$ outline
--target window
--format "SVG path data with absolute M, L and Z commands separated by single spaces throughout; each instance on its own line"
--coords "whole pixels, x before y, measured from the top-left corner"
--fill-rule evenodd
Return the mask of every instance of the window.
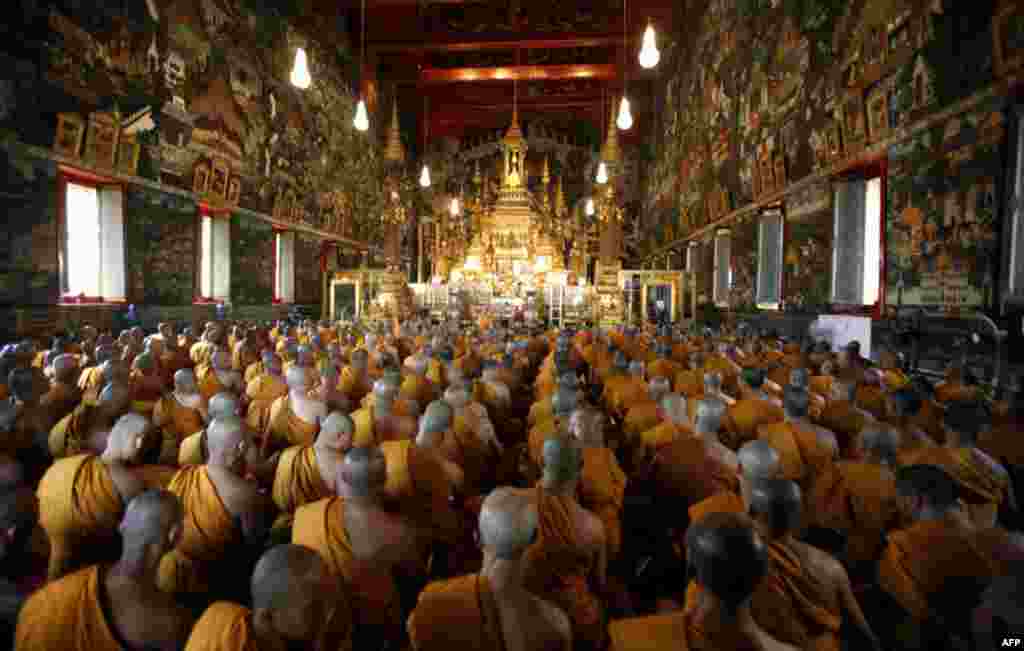
M 1016 154 L 1013 161 L 1015 170 L 1014 175 L 1010 182 L 1012 190 L 1012 200 L 1009 208 L 1010 216 L 1007 227 L 1010 245 L 1007 266 L 1006 290 L 1005 294 L 1006 300 L 1017 305 L 1024 303 L 1024 107 L 1017 107 L 1017 123 Z
M 295 232 L 277 232 L 276 238 L 275 298 L 279 303 L 293 303 L 295 299 L 294 284 L 294 258 Z
M 881 266 L 882 182 L 880 177 L 845 181 L 837 185 L 835 196 L 832 283 L 832 302 L 847 305 L 875 305 L 880 297 Z
M 200 294 L 205 299 L 223 301 L 230 299 L 230 220 L 226 217 L 203 215 L 201 221 Z
M 722 229 L 717 232 L 714 242 L 714 270 L 713 299 L 715 304 L 720 307 L 728 307 L 732 282 L 731 245 L 731 235 L 729 230 Z
M 778 309 L 782 299 L 781 295 L 784 227 L 782 213 L 779 209 L 763 213 L 759 225 L 759 243 L 757 287 L 757 296 L 756 301 L 760 309 Z
M 65 297 L 97 301 L 125 301 L 125 281 L 123 195 L 120 187 L 97 187 L 68 182 L 66 186 L 65 229 L 63 279 Z

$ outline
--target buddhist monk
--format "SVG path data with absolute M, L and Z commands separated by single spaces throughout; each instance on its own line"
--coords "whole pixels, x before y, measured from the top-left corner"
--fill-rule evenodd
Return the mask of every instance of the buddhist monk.
M 211 322 L 206 324 L 205 328 L 200 340 L 190 346 L 189 351 L 190 357 L 195 367 L 207 365 L 210 363 L 212 355 L 217 351 L 219 345 L 219 341 L 222 337 L 222 329 L 216 324 Z
M 730 448 L 737 449 L 745 443 L 757 437 L 757 430 L 760 426 L 784 421 L 784 414 L 780 403 L 763 390 L 766 378 L 765 372 L 761 369 L 747 368 L 740 375 L 740 399 L 728 407 L 727 430 L 723 439 Z
M 768 443 L 779 452 L 782 469 L 782 478 L 793 480 L 811 492 L 810 488 L 817 477 L 830 467 L 838 457 L 838 448 L 834 436 L 829 432 L 808 422 L 809 393 L 801 389 L 787 388 L 784 395 L 784 422 L 759 426 L 757 435 Z
M 807 519 L 811 524 L 835 530 L 846 536 L 845 558 L 853 573 L 863 576 L 870 574 L 884 547 L 886 530 L 901 524 L 902 516 L 896 487 L 895 472 L 897 452 L 899 448 L 899 434 L 890 428 L 879 426 L 869 426 L 860 435 L 854 449 L 855 459 L 839 461 L 826 470 L 815 482 L 813 493 L 807 496 Z
M 527 421 L 530 428 L 553 417 L 552 400 L 555 392 L 560 386 L 576 393 L 578 401 L 582 401 L 583 397 L 579 384 L 579 377 L 567 367 L 557 370 L 561 371 L 553 387 L 553 391 L 538 396 L 538 400 L 533 403 L 530 408 Z
M 629 365 L 626 379 L 611 386 L 610 390 L 606 384 L 606 404 L 612 414 L 620 422 L 625 418 L 629 408 L 633 405 L 643 401 L 647 396 L 648 387 L 644 379 L 645 368 L 642 362 L 633 361 Z
M 163 440 L 160 457 L 161 463 L 175 463 L 179 456 L 179 448 L 186 438 L 202 431 L 207 412 L 205 402 L 198 390 L 193 372 L 188 369 L 181 369 L 174 376 L 174 390 L 161 398 L 152 410 L 154 426 L 162 430 Z
M 128 504 L 118 530 L 121 537 L 120 559 L 111 565 L 94 565 L 53 581 L 30 598 L 20 613 L 17 630 L 17 648 L 35 651 L 55 650 L 102 651 L 108 649 L 182 649 L 191 631 L 194 617 L 170 596 L 159 591 L 156 584 L 157 569 L 162 555 L 175 544 L 182 527 L 182 508 L 176 497 L 164 490 L 151 490 L 140 494 Z
M 20 460 L 26 467 L 31 476 L 38 477 L 48 460 L 46 448 L 47 427 L 53 420 L 41 403 L 46 387 L 46 380 L 38 369 L 19 367 L 11 371 L 8 377 L 8 383 L 11 396 L 5 408 L 7 424 L 0 446 L 0 454 Z
M 798 648 L 775 640 L 755 622 L 751 612 L 751 597 L 768 572 L 768 553 L 766 547 L 745 516 L 738 514 L 715 514 L 689 528 L 686 537 L 687 561 L 697 587 L 693 607 L 686 612 L 613 621 L 609 627 L 610 649 L 614 651 L 721 651 L 744 650 L 771 651 L 797 651 Z
M 781 459 L 779 453 L 764 440 L 756 440 L 744 444 L 736 454 L 737 462 L 738 491 L 720 491 L 689 508 L 690 523 L 695 523 L 711 513 L 721 512 L 730 513 L 747 513 L 749 502 L 750 487 L 759 480 L 777 478 L 781 476 Z
M 151 425 L 148 419 L 137 414 L 128 414 L 121 417 L 112 429 L 102 455 L 82 454 L 59 459 L 46 471 L 37 490 L 40 506 L 40 523 L 50 542 L 49 578 L 53 580 L 90 563 L 105 559 L 125 505 L 144 489 L 144 484 L 129 468 L 138 461 Z
M 275 526 L 275 530 L 285 529 L 291 526 L 292 517 L 298 508 L 337 493 L 336 480 L 346 453 L 353 447 L 355 425 L 347 415 L 334 411 L 325 419 L 315 444 L 308 446 L 291 446 L 272 458 L 273 468 L 271 497 L 281 514 Z
M 926 447 L 907 454 L 903 460 L 906 465 L 929 464 L 943 468 L 958 485 L 959 494 L 966 504 L 967 511 L 973 523 L 980 528 L 990 528 L 995 526 L 1000 507 L 1005 500 L 1012 510 L 1016 510 L 1016 502 L 1009 475 L 1005 468 L 977 447 L 977 439 L 987 417 L 977 403 L 950 403 L 946 409 L 944 423 L 946 431 L 946 443 L 941 447 Z
M 326 405 L 329 411 L 337 411 L 348 413 L 352 410 L 352 405 L 347 395 L 339 389 L 340 370 L 334 363 L 325 360 L 319 364 L 319 381 L 313 392 L 313 397 Z
M 217 350 L 211 355 L 209 364 L 198 364 L 195 371 L 198 388 L 205 400 L 209 400 L 214 395 L 225 392 L 240 394 L 244 392 L 242 376 L 239 372 L 233 370 L 230 354 L 221 350 Z
M 605 444 L 605 418 L 602 412 L 592 408 L 575 409 L 569 420 L 569 431 L 579 442 L 582 447 L 583 463 L 579 485 L 580 504 L 599 518 L 604 526 L 608 545 L 608 558 L 613 561 L 618 557 L 622 544 L 622 515 L 627 479 L 614 454 Z
M 410 520 L 386 509 L 384 492 L 387 480 L 387 461 L 377 447 L 352 449 L 344 458 L 333 481 L 338 484 L 340 497 L 329 497 L 300 507 L 296 513 L 292 541 L 317 551 L 326 562 L 329 569 L 343 584 L 351 596 L 356 645 L 382 641 L 398 644 L 402 638 L 401 599 L 394 576 L 421 577 L 425 575 L 429 539 L 424 539 L 420 530 Z
M 311 377 L 303 368 L 295 366 L 287 371 L 288 394 L 274 401 L 264 434 L 264 450 L 268 452 L 277 450 L 293 445 L 311 445 L 315 440 L 321 423 L 327 414 L 327 408 L 325 404 L 311 397 Z
M 852 371 L 845 371 L 832 381 L 832 395 L 816 422 L 835 434 L 841 455 L 847 456 L 851 445 L 865 425 L 874 420 L 872 415 L 856 406 L 856 398 L 860 376 L 854 375 Z
M 107 384 L 100 393 L 96 402 L 84 401 L 70 414 L 55 425 L 49 434 L 48 441 L 49 452 L 55 458 L 62 458 L 87 451 L 102 452 L 106 443 L 107 434 L 118 418 L 130 411 L 130 391 L 127 384 Z
M 427 404 L 440 396 L 438 389 L 427 377 L 428 360 L 422 357 L 415 360 L 413 364 L 406 366 L 407 373 L 401 385 L 399 394 L 401 398 L 416 400 L 420 404 Z
M 535 595 L 555 603 L 565 611 L 572 622 L 574 649 L 601 648 L 606 638 L 604 607 L 599 596 L 605 592 L 608 544 L 603 524 L 597 516 L 580 506 L 576 498 L 583 463 L 582 448 L 572 437 L 559 436 L 545 442 L 543 450 L 543 476 L 533 491 L 540 524 L 536 540 L 527 553 L 527 584 Z
M 992 534 L 994 530 L 979 530 L 973 527 L 958 495 L 957 483 L 941 468 L 932 464 L 901 467 L 897 472 L 897 489 L 914 521 L 909 527 L 888 533 L 888 542 L 878 568 L 879 586 L 906 612 L 897 614 L 890 609 L 885 618 L 912 625 L 911 631 L 921 635 L 920 628 L 944 601 L 951 604 L 956 599 L 957 608 L 971 609 L 979 602 L 982 589 L 996 576 L 1004 572 L 995 556 L 996 542 L 1004 542 Z
M 285 649 L 336 649 L 340 651 L 351 651 L 352 645 L 344 625 L 333 629 L 330 625 L 346 621 L 349 617 L 344 595 L 331 577 L 324 562 L 313 550 L 297 545 L 278 545 L 265 552 L 257 563 L 251 579 L 251 609 L 228 601 L 220 601 L 211 605 L 196 623 L 185 647 L 185 651 L 277 651 Z
M 185 438 L 178 449 L 178 465 L 183 466 L 205 464 L 208 457 L 208 440 L 206 427 L 202 427 L 199 431 Z M 222 418 L 240 416 L 240 404 L 238 399 L 234 394 L 222 393 L 214 396 L 205 408 L 204 419 L 209 422 Z M 257 451 L 250 450 L 250 460 Z
M 552 417 L 539 423 L 530 430 L 528 444 L 529 460 L 533 466 L 528 473 L 529 477 L 537 476 L 542 465 L 543 447 L 546 440 L 562 434 L 572 413 L 578 407 L 578 398 L 577 393 L 563 386 L 559 386 L 552 397 Z
M 714 399 L 723 403 L 727 408 L 735 403 L 735 399 L 723 391 L 723 378 L 722 374 L 716 371 L 708 371 L 704 373 L 702 392 L 687 397 L 688 412 L 691 419 L 695 419 L 697 406 L 700 401 L 706 399 Z M 732 429 L 731 425 L 728 420 L 728 410 L 723 426 L 727 431 Z
M 212 595 L 218 595 L 237 588 L 236 580 L 247 572 L 255 552 L 263 543 L 271 523 L 272 506 L 267 498 L 259 492 L 256 484 L 245 479 L 248 452 L 251 442 L 243 422 L 234 415 L 213 421 L 207 429 L 209 459 L 205 465 L 184 467 L 171 480 L 167 488 L 181 499 L 186 515 L 183 533 L 175 548 L 164 557 L 160 567 L 159 585 L 161 589 L 188 601 L 203 603 Z
M 464 474 L 464 483 L 463 490 L 466 495 L 476 495 L 481 493 L 495 481 L 495 470 L 504 449 L 496 434 L 485 408 L 478 403 L 473 402 L 465 384 L 451 384 L 444 394 L 444 401 L 455 411 L 451 431 L 454 436 L 451 460 L 461 468 Z
M 94 365 L 84 368 L 81 373 L 78 380 L 78 386 L 84 396 L 92 395 L 94 398 L 106 383 L 103 373 L 104 365 L 108 363 L 114 356 L 114 348 L 109 345 L 98 345 L 95 352 Z
M 354 443 L 355 447 L 370 447 L 389 440 L 398 440 L 412 438 L 416 432 L 416 419 L 397 413 L 395 403 L 398 393 L 396 386 L 390 382 L 379 380 L 374 382 L 372 394 L 366 397 L 366 404 L 351 415 L 356 427 L 356 435 Z
M 572 628 L 568 617 L 554 604 L 530 592 L 524 582 L 524 555 L 538 534 L 539 516 L 536 507 L 528 496 L 507 488 L 499 488 L 484 500 L 479 520 L 479 534 L 484 553 L 484 562 L 480 573 L 430 584 L 422 594 L 408 624 L 409 637 L 414 651 L 443 651 L 454 648 L 475 651 L 502 649 L 509 651 L 569 651 L 572 647 Z
M 650 363 L 647 369 L 647 375 L 649 379 L 664 378 L 670 383 L 682 369 L 680 365 L 671 359 L 671 347 L 664 343 L 660 343 L 655 348 L 656 359 Z
M 269 422 L 271 408 L 275 400 L 288 394 L 288 386 L 283 377 L 283 367 L 280 357 L 274 353 L 266 352 L 260 365 L 262 369 L 259 373 L 253 376 L 247 383 L 245 398 L 248 404 L 246 422 L 251 430 L 263 434 Z
M 646 399 L 635 403 L 630 406 L 622 423 L 622 428 L 628 445 L 635 446 L 639 444 L 643 433 L 657 427 L 661 420 L 659 409 L 660 402 L 671 390 L 670 379 L 664 376 L 658 376 L 651 379 L 648 386 Z
M 80 374 L 79 361 L 77 355 L 63 354 L 54 359 L 51 366 L 52 370 L 51 384 L 48 392 L 42 396 L 39 402 L 39 406 L 50 418 L 50 427 L 46 428 L 47 432 L 64 417 L 70 414 L 82 399 L 82 392 L 78 387 L 78 381 Z
M 799 530 L 803 498 L 799 488 L 792 480 L 761 480 L 751 488 L 750 514 L 769 551 L 769 569 L 767 577 L 756 590 L 752 602 L 752 613 L 756 622 L 774 638 L 801 648 L 838 651 L 840 647 L 839 630 L 845 613 L 856 628 L 869 639 L 876 650 L 880 647 L 855 598 L 847 573 L 841 564 L 825 552 L 795 539 L 794 532 Z
M 887 397 L 887 420 L 899 434 L 900 444 L 899 453 L 901 457 L 912 453 L 920 448 L 935 447 L 936 443 L 931 438 L 920 426 L 918 417 L 921 411 L 923 403 L 920 394 L 911 386 L 906 386 L 890 393 Z

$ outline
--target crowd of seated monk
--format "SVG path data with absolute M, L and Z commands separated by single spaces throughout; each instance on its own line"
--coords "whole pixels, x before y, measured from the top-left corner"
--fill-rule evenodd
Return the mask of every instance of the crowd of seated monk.
M 550 331 L 409 321 L 365 327 L 348 324 L 209 322 L 197 333 L 164 322 L 151 334 L 138 327 L 112 334 L 87 325 L 40 348 L 30 339 L 0 349 L 0 644 L 22 650 L 185 649 L 189 651 L 380 650 L 692 650 L 987 649 L 1024 628 L 1020 582 L 1024 558 L 1014 481 L 1024 463 L 1019 405 L 990 400 L 956 363 L 936 386 L 908 372 L 889 349 L 867 361 L 856 342 L 837 352 L 821 342 L 788 343 L 777 336 L 675 329 Z

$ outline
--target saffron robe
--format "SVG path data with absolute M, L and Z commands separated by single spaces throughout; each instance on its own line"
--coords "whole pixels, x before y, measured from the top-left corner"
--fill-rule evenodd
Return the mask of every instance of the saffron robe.
M 935 465 L 944 469 L 958 484 L 961 496 L 967 504 L 973 518 L 981 515 L 980 511 L 986 511 L 993 520 L 1009 491 L 1009 476 L 981 451 L 975 448 L 953 448 L 936 446 L 921 448 L 907 454 L 901 461 L 906 465 Z
M 627 412 L 622 425 L 623 431 L 628 440 L 635 440 L 643 435 L 643 433 L 656 427 L 661 421 L 658 404 L 649 399 L 632 406 Z
M 759 427 L 758 432 L 759 438 L 769 443 L 779 453 L 782 478 L 797 482 L 806 490 L 814 479 L 827 469 L 834 461 L 834 452 L 830 446 L 824 445 L 819 441 L 816 432 L 797 427 L 787 422 L 783 422 Z
M 246 422 L 250 430 L 261 433 L 265 431 L 270 419 L 270 412 L 274 401 L 288 394 L 288 385 L 279 377 L 266 374 L 260 374 L 247 383 L 246 390 L 246 397 L 250 400 L 246 416 Z
M 715 494 L 695 504 L 688 509 L 691 525 L 712 513 L 728 513 L 743 514 L 747 512 L 743 499 L 737 492 L 729 491 L 724 491 Z
M 757 429 L 762 425 L 783 422 L 784 414 L 781 408 L 771 402 L 758 398 L 746 398 L 737 401 L 728 408 L 728 431 L 723 431 L 720 437 L 723 443 L 732 449 L 737 451 L 744 443 L 757 439 Z
M 611 622 L 609 626 L 610 645 L 608 651 L 755 651 L 762 648 L 760 644 L 748 637 L 734 626 L 712 628 L 702 623 L 697 613 L 673 613 L 624 619 Z
M 117 531 L 125 506 L 105 464 L 95 455 L 84 454 L 57 460 L 47 469 L 36 491 L 39 502 L 39 522 L 50 541 L 49 578 L 54 579 L 84 565 L 106 559 L 111 543 L 116 544 L 119 535 Z
M 868 421 L 865 415 L 849 401 L 841 400 L 829 402 L 821 413 L 816 423 L 833 432 L 836 436 L 841 456 L 848 456 L 848 452 Z
M 298 445 L 313 445 L 320 431 L 319 423 L 308 423 L 295 414 L 291 407 L 289 394 L 276 399 L 272 405 L 267 425 L 263 433 L 271 439 L 271 448 Z
M 73 412 L 82 399 L 82 392 L 75 386 L 70 386 L 59 383 L 54 383 L 46 394 L 40 399 L 39 406 L 49 416 L 51 426 Z
M 207 364 L 203 364 L 196 367 L 195 373 L 199 392 L 207 402 L 214 396 L 227 390 L 223 383 L 219 379 L 216 372 L 213 367 Z
M 386 460 L 387 478 L 384 493 L 395 509 L 415 522 L 420 526 L 433 532 L 436 537 L 443 540 L 450 540 L 460 532 L 458 519 L 450 504 L 451 488 L 444 468 L 437 459 L 408 440 L 382 442 L 379 447 Z
M 97 419 L 98 407 L 84 400 L 72 413 L 66 416 L 55 425 L 49 435 L 48 444 L 51 455 L 55 458 L 61 458 L 82 453 L 87 450 L 94 423 Z
M 286 527 L 291 524 L 292 516 L 299 507 L 332 495 L 334 491 L 324 480 L 317 462 L 314 446 L 293 446 L 282 451 L 277 464 L 271 492 L 272 499 L 281 513 L 275 528 Z
M 156 404 L 153 411 L 154 419 L 164 421 L 162 429 L 163 437 L 160 459 L 161 463 L 176 463 L 179 455 L 179 449 L 182 443 L 187 437 L 200 432 L 204 429 L 203 417 L 199 410 L 181 404 L 172 392 L 159 400 Z
M 621 548 L 622 530 L 621 518 L 627 479 L 611 449 L 600 447 L 588 447 L 583 449 L 583 467 L 579 484 L 578 493 L 580 504 L 595 514 L 603 522 L 608 545 L 608 559 L 616 558 Z
M 416 607 L 408 621 L 408 632 L 412 647 L 416 651 L 498 651 L 506 648 L 502 631 L 499 609 L 486 577 L 475 574 L 430 583 L 420 595 Z
M 103 584 L 99 566 L 93 565 L 48 583 L 29 597 L 20 610 L 15 638 L 15 648 L 27 651 L 46 651 L 56 649 L 71 651 L 119 651 L 123 648 L 104 612 Z
M 227 601 L 218 601 L 209 606 L 194 626 L 185 648 L 186 651 L 260 651 L 253 628 L 251 611 L 243 606 Z

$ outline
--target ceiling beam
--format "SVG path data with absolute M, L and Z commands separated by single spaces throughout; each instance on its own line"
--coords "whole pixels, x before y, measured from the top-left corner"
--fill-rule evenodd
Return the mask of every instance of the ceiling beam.
M 560 34 L 544 33 L 526 35 L 511 41 L 504 35 L 499 35 L 494 39 L 482 39 L 477 35 L 472 35 L 473 40 L 464 40 L 465 37 L 438 37 L 429 41 L 399 42 L 375 41 L 368 43 L 368 49 L 376 53 L 393 54 L 411 54 L 433 52 L 465 52 L 469 51 L 551 49 L 618 46 L 626 41 L 622 35 L 604 35 L 582 36 L 572 33 Z
M 613 80 L 620 76 L 618 66 L 611 64 L 572 64 L 570 65 L 529 65 L 486 68 L 464 68 L 444 69 L 428 68 L 420 71 L 419 80 L 420 84 L 443 84 L 463 82 L 496 81 L 529 80 L 586 79 L 598 79 Z

